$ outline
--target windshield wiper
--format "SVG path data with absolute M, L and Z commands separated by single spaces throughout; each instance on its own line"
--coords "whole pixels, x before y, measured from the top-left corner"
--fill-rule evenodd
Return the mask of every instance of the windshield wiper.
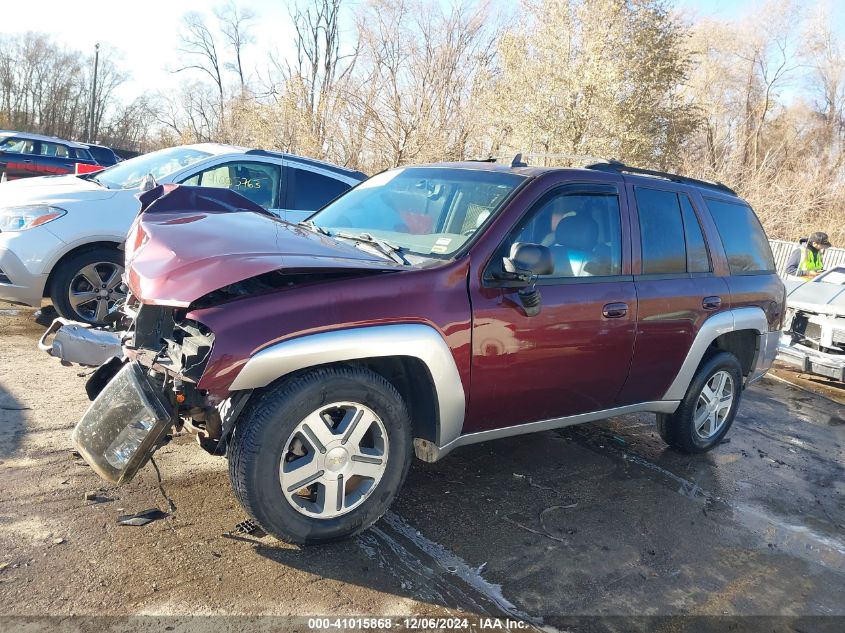
M 305 220 L 298 223 L 299 226 L 303 226 L 313 231 L 327 236 L 331 236 L 331 233 L 325 229 L 317 225 L 311 220 Z
M 369 233 L 365 232 L 356 235 L 340 232 L 332 234 L 332 237 L 353 240 L 357 242 L 362 242 L 374 246 L 380 252 L 387 256 L 394 261 L 403 265 L 408 265 L 409 263 L 402 254 L 402 248 L 375 237 Z

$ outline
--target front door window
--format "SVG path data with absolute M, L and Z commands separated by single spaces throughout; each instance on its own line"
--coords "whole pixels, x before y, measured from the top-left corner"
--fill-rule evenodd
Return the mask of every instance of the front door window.
M 237 161 L 214 166 L 200 172 L 184 180 L 181 184 L 188 185 L 221 188 L 225 188 L 235 191 L 255 203 L 267 209 L 278 208 L 279 195 L 281 184 L 281 171 L 279 166 L 268 163 L 258 162 Z

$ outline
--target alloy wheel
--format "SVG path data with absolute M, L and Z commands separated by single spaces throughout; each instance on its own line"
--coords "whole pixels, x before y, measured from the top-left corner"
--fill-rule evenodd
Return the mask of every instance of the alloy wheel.
M 307 516 L 322 519 L 330 519 L 344 515 L 363 503 L 375 489 L 384 475 L 388 457 L 388 438 L 385 425 L 377 414 L 362 404 L 350 402 L 338 402 L 323 406 L 308 415 L 296 426 L 283 451 L 279 471 L 280 482 L 284 496 L 295 510 Z
M 694 416 L 695 433 L 702 439 L 709 439 L 718 433 L 726 423 L 734 400 L 735 392 L 734 380 L 728 371 L 721 370 L 712 375 L 703 388 L 697 401 Z
M 125 268 L 112 262 L 104 261 L 89 264 L 77 272 L 72 279 L 68 291 L 68 299 L 71 307 L 80 319 L 94 323 L 102 323 L 115 303 L 127 295 L 121 290 L 122 276 Z

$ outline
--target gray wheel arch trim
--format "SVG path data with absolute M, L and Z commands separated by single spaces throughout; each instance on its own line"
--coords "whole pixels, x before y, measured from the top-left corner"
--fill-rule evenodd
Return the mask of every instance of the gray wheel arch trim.
M 758 336 L 765 335 L 768 331 L 768 322 L 765 314 L 760 307 L 744 307 L 727 310 L 713 315 L 704 322 L 699 330 L 675 379 L 663 397 L 663 400 L 673 400 L 678 401 L 683 399 L 691 381 L 706 351 L 714 340 L 723 334 L 730 332 L 744 330 L 751 330 L 756 332 Z M 760 355 L 760 345 L 758 341 L 757 355 Z M 751 367 L 756 366 L 756 360 Z
M 426 365 L 435 387 L 439 417 L 437 421 L 437 440 L 439 444 L 446 444 L 458 438 L 462 432 L 466 402 L 462 382 L 450 349 L 440 333 L 431 326 L 420 324 L 393 324 L 353 328 L 307 335 L 275 344 L 256 353 L 247 362 L 230 387 L 231 391 L 262 388 L 280 377 L 305 368 L 337 362 L 380 357 L 410 356 L 418 359 Z

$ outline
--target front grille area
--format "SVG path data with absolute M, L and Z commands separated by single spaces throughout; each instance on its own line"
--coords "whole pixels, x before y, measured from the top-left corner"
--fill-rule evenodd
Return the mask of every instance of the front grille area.
M 833 329 L 832 336 L 832 342 L 836 345 L 845 346 L 845 329 Z
M 808 322 L 804 331 L 804 336 L 807 338 L 816 342 L 820 341 L 821 337 L 821 327 L 819 324 Z

